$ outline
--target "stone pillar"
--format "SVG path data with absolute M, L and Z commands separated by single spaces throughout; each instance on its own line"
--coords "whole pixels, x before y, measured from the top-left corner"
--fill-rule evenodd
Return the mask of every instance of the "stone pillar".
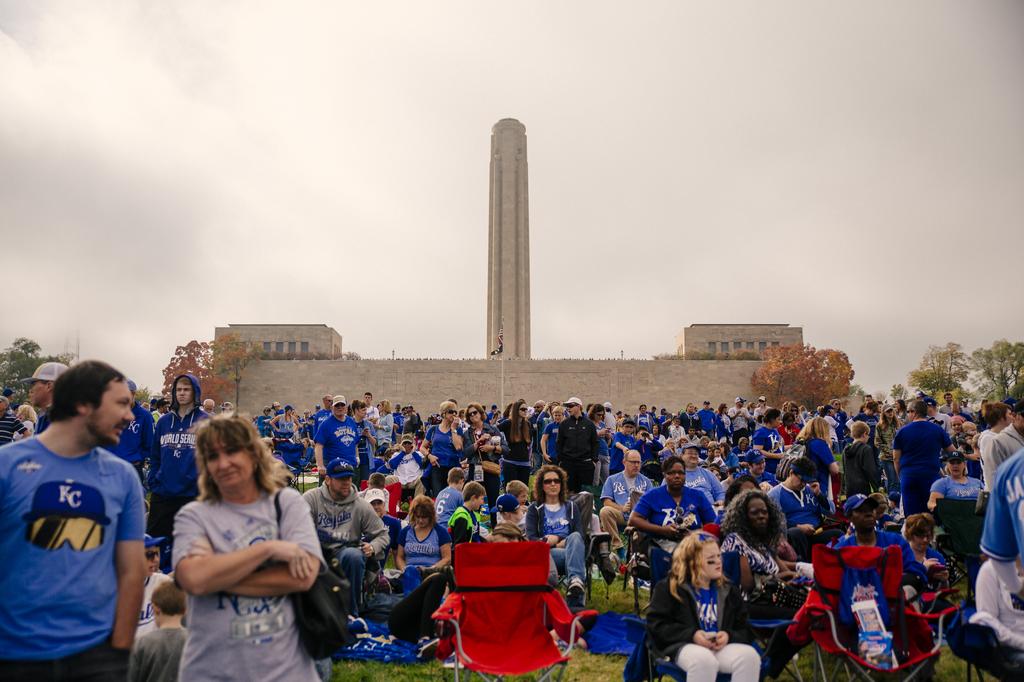
M 525 126 L 515 119 L 502 119 L 492 127 L 490 176 L 488 279 L 486 352 L 489 358 L 496 348 L 499 329 L 504 329 L 504 358 L 530 359 L 531 355 L 530 337 L 530 274 L 529 251 L 528 176 Z

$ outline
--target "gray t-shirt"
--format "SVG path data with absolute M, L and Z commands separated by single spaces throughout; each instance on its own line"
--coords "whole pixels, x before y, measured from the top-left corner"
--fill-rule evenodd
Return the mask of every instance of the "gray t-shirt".
M 186 639 L 186 631 L 181 628 L 166 628 L 153 631 L 136 640 L 129 659 L 128 682 L 178 682 L 179 665 Z
M 187 597 L 188 636 L 181 664 L 181 679 L 228 680 L 319 680 L 313 660 L 301 646 L 291 601 L 287 595 L 274 597 L 245 597 L 222 592 L 212 595 Z M 295 543 L 323 561 L 320 546 L 307 505 L 297 490 L 286 488 L 280 492 L 281 518 L 279 534 L 273 496 L 264 494 L 257 502 L 245 505 L 196 501 L 186 505 L 175 515 L 172 565 L 193 554 L 202 553 L 206 542 L 217 553 L 226 553 L 245 548 L 256 542 L 279 539 Z

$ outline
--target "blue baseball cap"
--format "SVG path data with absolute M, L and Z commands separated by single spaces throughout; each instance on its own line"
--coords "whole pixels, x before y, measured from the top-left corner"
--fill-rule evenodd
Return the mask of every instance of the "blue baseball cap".
M 843 506 L 844 514 L 848 517 L 855 510 L 866 504 L 867 504 L 873 509 L 877 508 L 877 501 L 864 494 L 855 494 L 847 499 Z
M 340 458 L 336 458 L 329 463 L 327 467 L 327 476 L 337 479 L 349 477 L 350 478 L 354 476 L 355 471 L 351 464 Z
M 147 548 L 163 544 L 167 538 L 162 536 L 154 537 L 148 534 L 144 534 L 144 547 Z
M 69 518 L 88 518 L 102 525 L 110 525 L 110 520 L 105 514 L 105 503 L 101 493 L 96 489 L 69 479 L 64 481 L 52 481 L 41 484 L 35 491 L 30 511 L 23 516 L 23 520 L 31 522 L 43 517 L 54 516 Z
M 924 398 L 923 397 L 923 402 L 928 406 L 932 407 L 937 406 L 937 401 L 933 398 L 929 396 Z
M 133 393 L 137 392 L 137 387 L 136 383 L 132 380 L 128 379 L 126 383 L 129 390 Z
M 751 464 L 758 464 L 764 462 L 765 458 L 762 452 L 757 450 L 750 450 L 744 454 L 743 458 L 746 463 Z
M 499 496 L 496 501 L 496 507 L 497 511 L 509 513 L 517 510 L 520 505 L 518 500 L 513 494 L 506 493 Z

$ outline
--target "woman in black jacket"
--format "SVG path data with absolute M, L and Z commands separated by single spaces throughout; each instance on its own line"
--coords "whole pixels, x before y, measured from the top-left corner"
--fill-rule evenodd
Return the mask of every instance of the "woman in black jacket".
M 733 682 L 758 682 L 760 671 L 760 656 L 751 644 L 753 636 L 749 628 L 746 605 L 739 591 L 724 581 L 720 551 L 715 536 L 698 531 L 689 535 L 674 551 L 669 576 L 656 585 L 652 594 L 647 616 L 647 630 L 657 655 L 669 658 L 685 671 L 689 682 L 713 682 L 718 673 L 731 673 Z

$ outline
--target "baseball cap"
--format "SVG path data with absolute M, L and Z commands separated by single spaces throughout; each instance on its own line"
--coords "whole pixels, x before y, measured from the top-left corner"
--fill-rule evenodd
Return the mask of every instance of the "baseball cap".
M 734 402 L 738 403 L 742 403 L 746 402 L 744 398 L 740 397 L 736 397 L 734 401 Z
M 126 381 L 128 389 L 131 391 L 129 392 L 135 393 L 137 390 L 137 386 L 136 384 L 133 380 L 129 379 Z
M 167 538 L 163 536 L 154 537 L 148 534 L 144 534 L 144 547 L 147 548 L 163 544 Z
M 372 488 L 374 489 L 367 489 L 364 493 L 364 498 L 367 503 L 373 503 L 374 501 L 378 501 L 382 503 L 386 503 L 386 494 L 384 490 Z
M 400 440 L 400 444 L 407 443 L 413 444 L 415 441 L 411 434 L 403 434 Z
M 700 444 L 692 441 L 688 441 L 683 443 L 681 449 L 683 451 L 690 449 L 700 450 Z
M 327 476 L 337 479 L 348 477 L 353 477 L 355 473 L 354 468 L 347 462 L 337 457 L 336 459 L 332 460 L 327 467 Z
M 929 396 L 923 399 L 924 403 L 927 405 L 932 407 L 937 406 L 937 401 L 933 398 Z
M 704 400 L 703 403 L 703 405 L 709 405 L 712 403 L 708 400 Z
M 959 451 L 953 451 L 945 454 L 942 459 L 946 462 L 956 461 L 965 462 L 965 456 Z
M 610 402 L 605 402 L 604 401 L 603 406 L 606 410 L 606 411 L 610 411 L 612 408 L 612 403 Z
M 630 419 L 625 419 L 627 420 L 624 420 L 622 425 L 625 426 L 636 426 L 636 422 L 634 420 Z
M 32 376 L 21 380 L 24 383 L 33 383 L 37 381 L 54 381 L 64 372 L 68 369 L 67 365 L 57 362 L 44 362 L 34 372 Z
M 758 401 L 761 402 L 766 402 L 766 396 L 762 395 L 763 396 L 759 396 Z
M 1024 400 L 1019 401 L 1015 401 L 1017 402 L 1011 407 L 1011 411 L 1017 414 L 1024 414 Z
M 749 450 L 744 456 L 744 461 L 749 464 L 758 464 L 764 462 L 765 458 L 761 451 L 755 450 Z
M 519 500 L 513 495 L 506 493 L 499 496 L 496 501 L 496 507 L 497 511 L 509 513 L 517 510 L 519 506 Z
M 347 405 L 346 401 L 345 396 L 341 395 L 335 395 L 332 400 L 332 406 L 343 405 Z
M 564 404 L 567 406 L 574 404 L 578 405 L 582 405 L 582 401 L 577 397 L 573 396 L 566 400 Z
M 855 510 L 864 505 L 868 505 L 872 509 L 877 508 L 877 501 L 864 494 L 855 494 L 847 499 L 843 508 L 845 516 L 848 516 Z

